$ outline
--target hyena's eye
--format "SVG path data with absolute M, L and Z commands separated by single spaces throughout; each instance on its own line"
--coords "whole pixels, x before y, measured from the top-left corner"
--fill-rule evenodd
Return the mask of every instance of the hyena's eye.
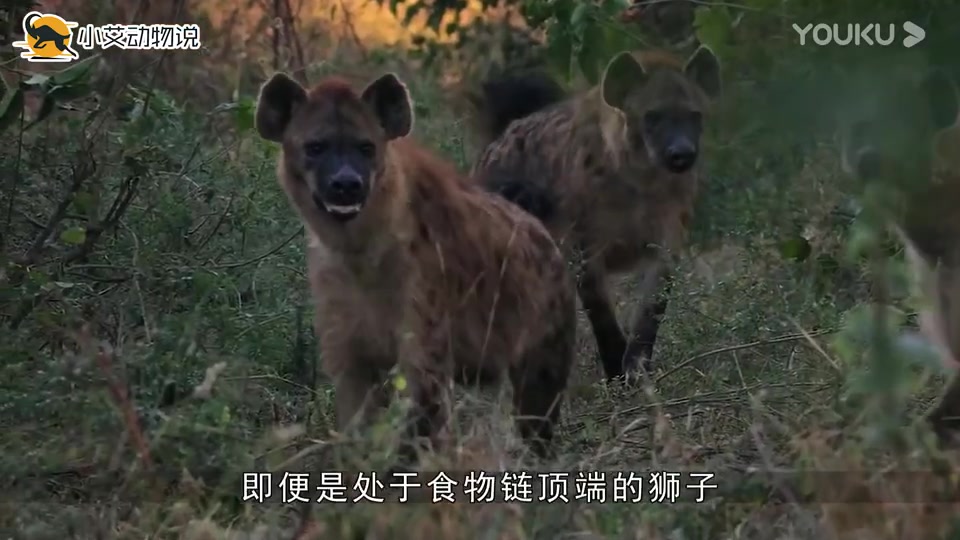
M 329 144 L 323 141 L 312 141 L 305 144 L 304 150 L 307 155 L 311 157 L 317 157 L 325 153 L 329 149 Z
M 359 143 L 357 147 L 360 152 L 365 156 L 363 157 L 371 158 L 375 157 L 376 153 L 376 146 L 372 142 L 364 141 Z
M 663 112 L 654 110 L 655 111 L 649 111 L 645 113 L 644 118 L 645 123 L 650 127 L 654 127 L 662 123 L 664 116 Z

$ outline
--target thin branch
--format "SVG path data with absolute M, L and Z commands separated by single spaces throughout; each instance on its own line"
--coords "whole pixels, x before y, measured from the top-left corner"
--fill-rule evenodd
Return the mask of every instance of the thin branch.
M 14 166 L 9 195 L 9 199 L 5 221 L 4 230 L 0 232 L 0 250 L 4 247 L 6 238 L 10 231 L 10 227 L 13 209 L 15 205 L 15 201 L 21 180 L 21 171 L 23 151 L 23 139 L 26 107 L 22 105 L 19 117 L 19 129 L 17 147 L 17 154 Z M 22 79 L 23 75 L 21 74 L 17 76 Z M 17 85 L 22 81 L 18 80 Z
M 286 34 L 294 53 L 297 65 L 292 74 L 295 80 L 304 85 L 308 84 L 306 77 L 306 63 L 302 45 L 300 41 L 293 16 L 292 8 L 289 0 L 282 0 L 285 11 L 285 18 Z
M 342 0 L 340 0 L 340 8 L 344 15 L 345 24 L 354 42 L 364 61 L 368 61 L 368 53 L 360 38 L 353 20 L 352 13 L 346 6 Z
M 96 346 L 95 360 L 106 380 L 108 389 L 112 399 L 120 412 L 128 435 L 143 464 L 147 469 L 152 468 L 153 462 L 147 441 L 140 424 L 133 399 L 130 395 L 125 381 L 117 380 L 111 372 L 116 358 L 112 348 L 95 345 L 89 331 L 89 325 L 85 325 L 81 331 L 78 340 L 83 348 L 89 350 Z
M 57 225 L 64 219 L 70 206 L 83 185 L 94 173 L 98 169 L 96 164 L 91 157 L 90 160 L 82 165 L 79 171 L 77 167 L 71 167 L 73 180 L 69 189 L 47 221 L 43 229 L 35 238 L 32 244 L 23 256 L 22 260 L 24 266 L 35 264 L 41 253 L 46 242 L 52 234 Z
M 198 252 L 201 251 L 214 236 L 224 222 L 227 215 L 232 208 L 232 207 L 236 194 L 235 192 L 231 194 L 227 204 L 223 211 L 221 212 L 217 221 L 214 225 L 209 234 L 206 235 L 197 246 L 194 251 Z
M 701 353 L 687 359 L 676 365 L 656 378 L 654 382 L 658 383 L 680 370 L 697 361 L 724 353 L 754 348 L 765 345 L 791 342 L 836 332 L 833 328 L 809 333 L 793 334 L 781 336 L 764 340 L 760 340 L 744 344 L 733 345 L 712 350 Z
M 795 383 L 778 383 L 774 384 L 760 383 L 746 387 L 723 391 L 707 392 L 683 398 L 672 399 L 657 403 L 651 403 L 617 410 L 612 413 L 595 413 L 590 416 L 610 417 L 614 415 L 628 414 L 660 407 L 668 407 L 687 406 L 697 404 L 724 403 L 743 394 L 748 394 L 752 391 L 779 388 L 814 388 L 810 391 L 818 391 L 831 387 L 830 383 L 799 382 Z
M 278 245 L 267 252 L 250 260 L 211 266 L 210 268 L 215 269 L 233 269 L 254 264 L 278 252 L 304 231 L 302 225 L 297 231 Z

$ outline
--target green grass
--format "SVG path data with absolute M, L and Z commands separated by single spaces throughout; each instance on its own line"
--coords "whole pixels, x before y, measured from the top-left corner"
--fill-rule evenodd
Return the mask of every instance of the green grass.
M 274 177 L 275 151 L 249 129 L 249 112 L 195 116 L 161 92 L 150 99 L 152 113 L 137 121 L 112 120 L 82 131 L 80 113 L 60 112 L 50 124 L 21 135 L 23 144 L 0 147 L 0 168 L 16 172 L 4 189 L 3 219 L 12 193 L 17 194 L 4 236 L 4 276 L 0 283 L 4 330 L 0 342 L 0 474 L 5 481 L 0 527 L 26 538 L 291 538 L 304 523 L 299 508 L 238 503 L 240 473 L 280 467 L 311 472 L 348 465 L 373 469 L 387 464 L 392 416 L 366 436 L 332 433 L 332 388 L 315 366 L 324 344 L 315 342 L 304 270 L 304 236 Z M 903 368 L 903 410 L 876 411 L 858 381 L 868 369 L 863 347 L 836 347 L 852 308 L 865 300 L 868 281 L 860 262 L 847 262 L 842 251 L 850 229 L 829 211 L 843 198 L 834 152 L 822 147 L 788 173 L 770 173 L 715 137 L 715 154 L 690 251 L 684 258 L 659 343 L 655 387 L 616 389 L 600 383 L 591 332 L 581 316 L 578 363 L 563 411 L 556 470 L 678 470 L 694 467 L 716 472 L 719 480 L 744 467 L 822 469 L 938 462 L 925 451 L 929 433 L 916 421 L 943 383 L 921 369 Z M 904 510 L 840 518 L 824 496 L 764 481 L 723 484 L 722 494 L 702 504 L 313 506 L 311 538 L 403 538 L 418 535 L 457 538 L 822 538 L 839 533 L 844 522 L 873 530 L 871 538 L 919 538 L 940 525 L 932 515 Z M 493 392 L 461 393 L 455 430 L 459 450 L 428 459 L 427 468 L 529 468 L 509 417 L 509 401 Z M 409 82 L 417 102 L 417 136 L 465 169 L 472 155 L 465 121 L 452 113 L 445 93 L 427 75 Z M 102 218 L 127 181 L 137 194 L 121 219 L 81 258 L 64 231 L 85 223 L 92 211 Z M 97 165 L 27 273 L 17 265 L 73 181 L 70 169 L 92 158 Z M 798 263 L 782 256 L 781 241 L 806 229 L 815 256 Z M 154 472 L 146 474 L 120 403 L 132 407 L 147 445 Z M 871 435 L 885 415 L 901 427 L 898 441 L 877 443 Z M 223 362 L 209 397 L 190 397 L 211 367 Z M 618 306 L 627 316 L 633 307 L 631 278 L 618 285 Z M 126 388 L 130 396 L 118 400 L 110 392 Z M 787 174 L 768 185 L 765 174 Z M 807 502 L 790 506 L 791 496 Z

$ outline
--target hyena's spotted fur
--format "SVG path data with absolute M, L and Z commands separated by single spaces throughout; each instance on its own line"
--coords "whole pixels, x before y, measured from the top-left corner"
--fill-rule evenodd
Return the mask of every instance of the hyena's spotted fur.
M 640 364 L 648 370 L 660 321 L 666 309 L 672 267 L 686 237 L 699 180 L 702 121 L 712 99 L 720 95 L 719 62 L 710 50 L 702 46 L 686 62 L 662 51 L 622 52 L 606 66 L 601 84 L 583 93 L 564 98 L 557 84 L 539 73 L 509 76 L 484 84 L 480 124 L 489 130 L 481 137 L 486 145 L 474 165 L 473 175 L 487 186 L 542 219 L 570 260 L 578 265 L 578 293 L 592 327 L 602 365 L 608 379 L 632 374 Z M 639 272 L 642 298 L 630 336 L 625 336 L 615 316 L 607 288 L 608 274 Z
M 924 303 L 919 316 L 921 330 L 935 346 L 945 367 L 955 372 L 960 366 L 960 214 L 956 208 L 960 199 L 960 128 L 957 124 L 960 105 L 955 84 L 940 70 L 929 70 L 918 79 L 891 71 L 883 89 L 875 89 L 869 109 L 847 120 L 842 137 L 842 162 L 846 171 L 865 182 L 883 182 L 899 191 L 901 205 L 890 218 L 891 227 L 904 243 L 909 264 Z M 960 378 L 954 375 L 938 405 L 929 413 L 928 418 L 941 440 L 947 441 L 960 431 Z
M 282 146 L 277 168 L 279 182 L 308 230 L 308 274 L 316 309 L 315 323 L 325 370 L 335 383 L 337 424 L 343 429 L 351 420 L 363 420 L 388 400 L 386 377 L 396 365 L 407 378 L 414 405 L 413 435 L 435 442 L 446 422 L 452 383 L 491 382 L 505 374 L 512 384 L 520 431 L 540 456 L 547 453 L 574 355 L 576 299 L 563 256 L 542 224 L 515 206 L 460 179 L 455 168 L 409 139 L 414 114 L 407 88 L 394 74 L 385 74 L 358 93 L 342 80 L 328 79 L 308 91 L 283 74 L 277 74 L 261 88 L 256 118 L 259 135 Z M 411 457 L 412 447 L 406 446 L 403 457 Z

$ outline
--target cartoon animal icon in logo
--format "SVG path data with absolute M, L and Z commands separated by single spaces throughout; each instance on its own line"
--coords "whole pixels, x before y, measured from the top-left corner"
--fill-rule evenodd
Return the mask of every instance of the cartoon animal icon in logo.
M 16 47 L 24 49 L 20 57 L 32 62 L 68 62 L 76 59 L 80 56 L 71 46 L 73 42 L 73 29 L 79 25 L 75 22 L 68 22 L 56 14 L 44 14 L 34 11 L 27 14 L 23 19 L 24 41 L 19 41 L 12 43 Z

